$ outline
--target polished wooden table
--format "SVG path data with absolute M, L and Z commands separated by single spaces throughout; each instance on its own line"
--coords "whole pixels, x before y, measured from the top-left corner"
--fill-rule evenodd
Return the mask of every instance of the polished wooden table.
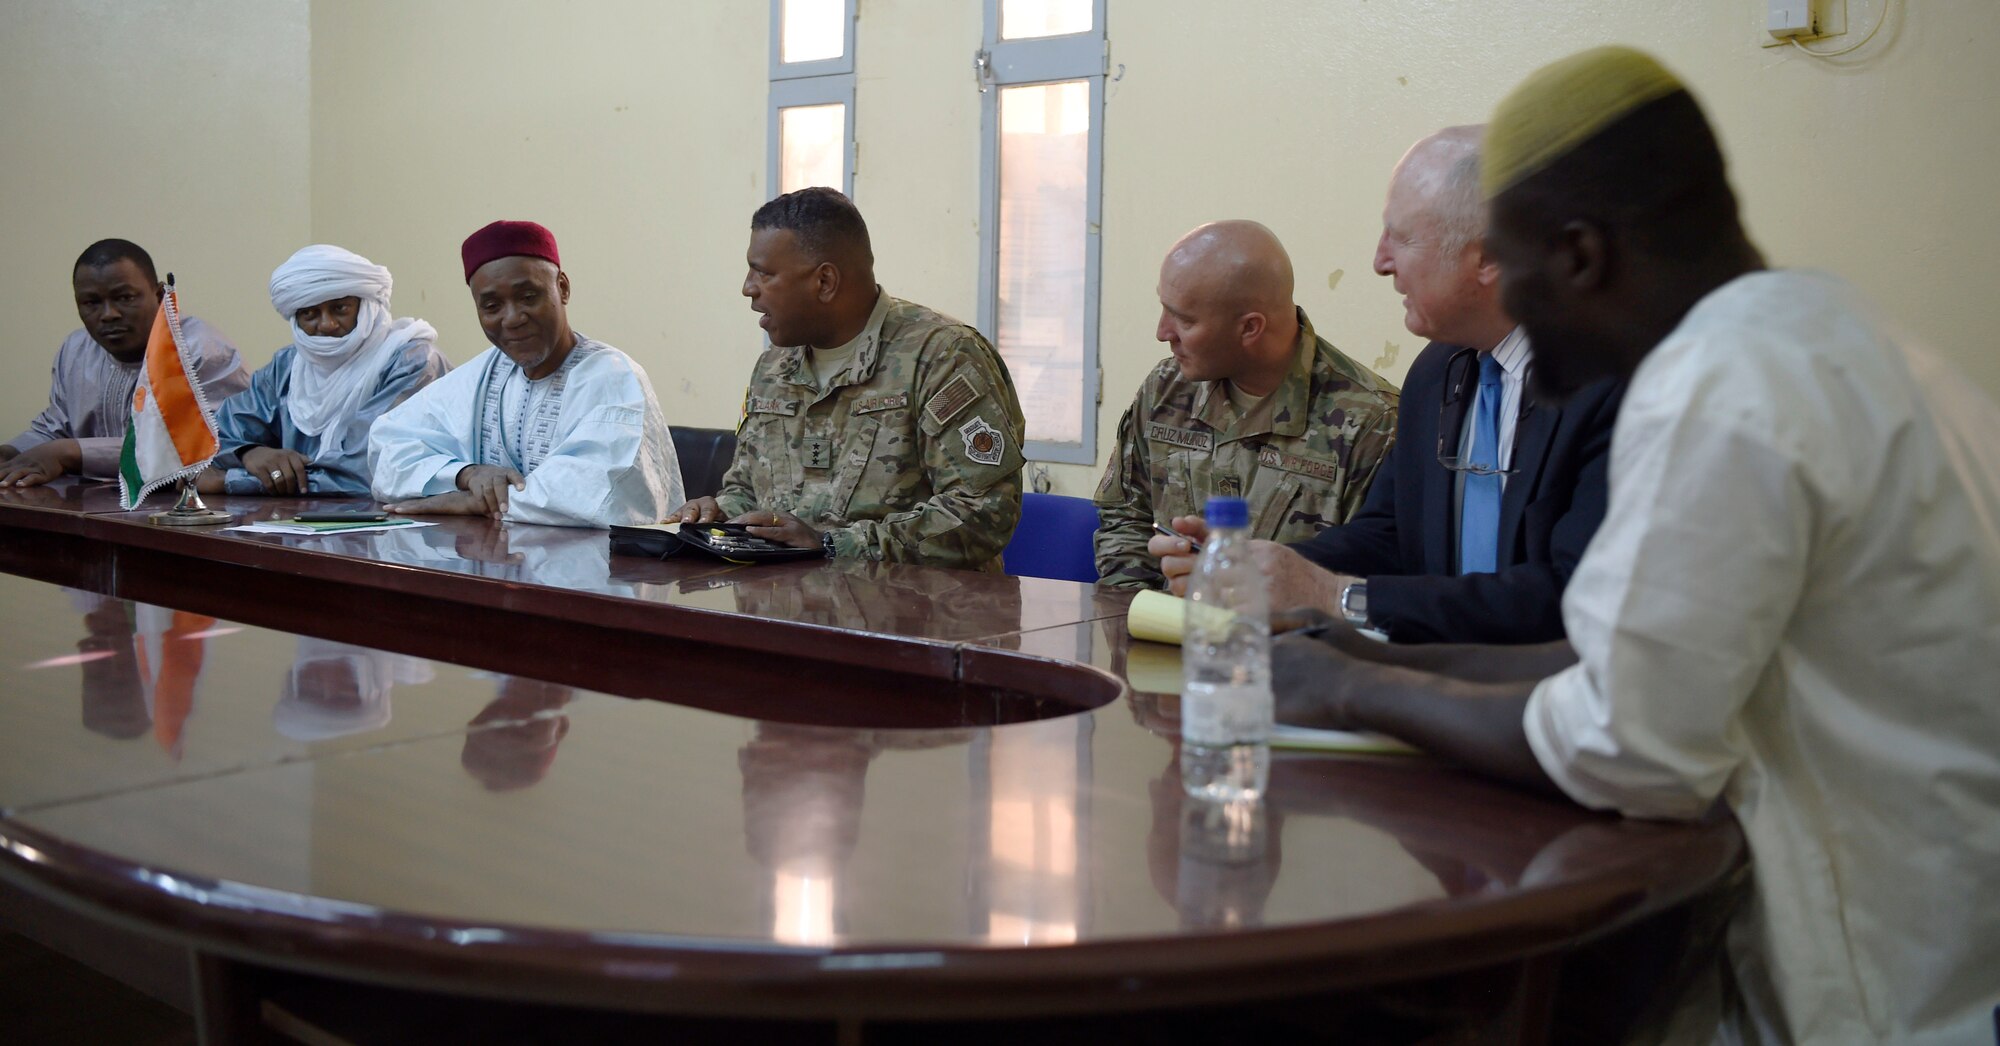
M 1177 650 L 1128 640 L 1124 594 L 1065 582 L 840 561 L 755 567 L 609 556 L 604 533 L 459 519 L 381 534 L 292 537 L 158 527 L 118 508 L 112 487 L 71 481 L 0 495 L 0 607 L 9 658 L 0 721 L 0 872 L 21 924 L 87 951 L 78 922 L 127 937 L 105 966 L 166 995 L 158 963 L 190 956 L 207 1037 L 255 1037 L 261 1000 L 386 986 L 507 1005 L 832 1027 L 846 1041 L 1004 1018 L 1015 1031 L 1106 1012 L 1167 1022 L 1307 999 L 1321 1028 L 1434 1030 L 1457 1022 L 1510 1041 L 1656 1013 L 1712 940 L 1743 875 L 1744 844 L 1726 816 L 1687 826 L 1622 821 L 1486 783 L 1425 759 L 1278 754 L 1262 806 L 1231 810 L 1185 800 L 1176 773 Z M 212 503 L 245 519 L 290 517 L 307 502 L 225 497 Z

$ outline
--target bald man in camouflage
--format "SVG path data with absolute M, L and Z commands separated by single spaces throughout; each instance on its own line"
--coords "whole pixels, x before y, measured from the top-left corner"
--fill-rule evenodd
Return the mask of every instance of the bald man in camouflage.
M 1101 519 L 1095 557 L 1101 584 L 1162 589 L 1165 583 L 1158 559 L 1146 549 L 1154 524 L 1199 514 L 1208 496 L 1241 496 L 1249 501 L 1252 537 L 1282 542 L 1306 540 L 1325 526 L 1344 522 L 1360 508 L 1377 469 L 1394 441 L 1398 396 L 1397 389 L 1320 338 L 1293 299 L 1293 269 L 1284 247 L 1269 229 L 1253 221 L 1223 221 L 1200 226 L 1179 239 L 1164 259 L 1158 290 L 1162 311 L 1156 335 L 1173 353 L 1147 376 L 1119 426 L 1118 445 L 1094 498 Z

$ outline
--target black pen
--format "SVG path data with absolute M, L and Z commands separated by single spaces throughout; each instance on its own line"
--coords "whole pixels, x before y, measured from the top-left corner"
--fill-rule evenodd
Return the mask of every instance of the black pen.
M 1188 542 L 1192 553 L 1198 554 L 1203 551 L 1202 545 L 1196 540 L 1171 529 L 1155 520 L 1152 524 L 1154 530 L 1161 535 L 1182 539 Z

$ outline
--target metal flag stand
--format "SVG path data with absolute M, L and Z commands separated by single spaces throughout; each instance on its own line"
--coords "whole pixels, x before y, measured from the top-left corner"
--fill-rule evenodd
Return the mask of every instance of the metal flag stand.
M 148 518 L 152 524 L 167 526 L 200 526 L 230 523 L 234 518 L 231 514 L 210 508 L 202 501 L 193 482 L 183 477 L 179 482 L 179 498 L 172 509 L 154 513 Z
M 178 480 L 178 498 L 172 509 L 151 514 L 148 518 L 152 524 L 167 526 L 204 526 L 230 523 L 234 518 L 231 514 L 209 508 L 200 497 L 191 474 L 185 468 Z M 165 279 L 166 292 L 160 307 L 165 311 L 175 351 L 181 355 L 182 367 L 186 367 L 185 353 L 182 347 L 174 274 L 169 272 Z M 190 384 L 197 404 L 210 431 L 211 445 L 213 441 L 213 419 L 198 380 L 191 380 Z M 151 488 L 147 486 L 141 490 L 132 507 L 136 509 Z M 192 470 L 197 473 L 207 466 L 206 461 Z M 128 431 L 128 454 L 132 434 Z M 121 492 L 126 484 L 121 477 Z

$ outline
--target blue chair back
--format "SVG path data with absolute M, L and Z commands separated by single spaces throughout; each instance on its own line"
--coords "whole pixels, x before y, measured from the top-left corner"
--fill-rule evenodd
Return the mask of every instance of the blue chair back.
M 1093 538 L 1100 521 L 1091 499 L 1030 492 L 1024 494 L 1020 521 L 1010 542 L 1003 551 L 1003 567 L 1008 575 L 1090 582 L 1098 580 L 1094 560 Z

